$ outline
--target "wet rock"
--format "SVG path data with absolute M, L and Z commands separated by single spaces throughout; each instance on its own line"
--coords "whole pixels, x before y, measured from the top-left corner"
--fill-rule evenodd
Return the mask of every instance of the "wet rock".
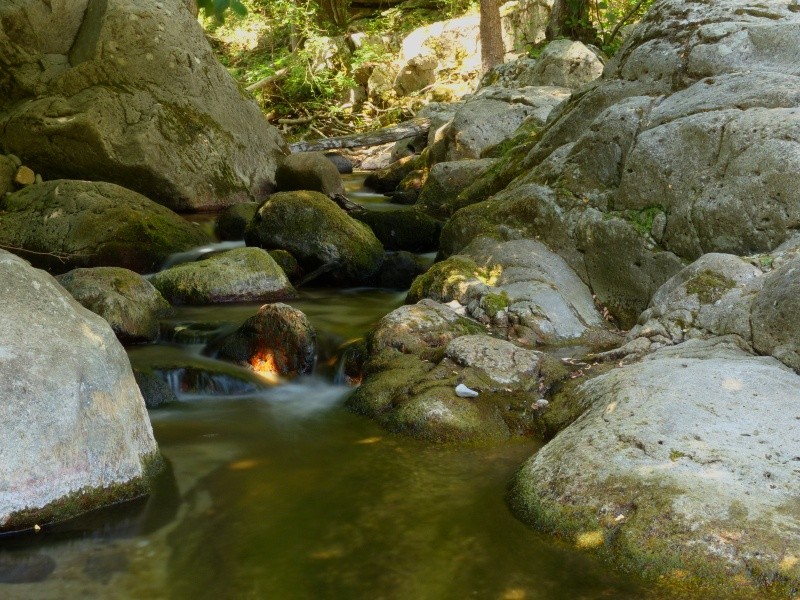
M 35 266 L 62 273 L 77 267 L 112 266 L 124 267 L 139 272 L 153 272 L 172 254 L 211 242 L 209 238 L 199 229 L 168 209 L 153 202 L 141 195 L 113 184 L 82 181 L 56 180 L 34 185 L 0 199 L 0 244 L 6 247 L 19 248 L 19 252 Z
M 20 529 L 61 520 L 91 509 L 140 495 L 148 489 L 149 471 L 158 461 L 157 447 L 142 398 L 131 371 L 127 355 L 105 320 L 82 307 L 47 273 L 31 268 L 24 260 L 0 250 L 0 292 L 4 309 L 0 314 L 3 339 L 0 350 L 0 422 L 5 433 L 0 439 L 0 481 L 5 482 L 0 491 L 0 530 Z
M 386 250 L 403 250 L 417 253 L 434 251 L 438 246 L 439 235 L 442 223 L 418 210 L 412 209 L 398 208 L 390 210 L 361 211 L 353 214 L 354 218 L 368 225 Z
M 654 353 L 641 362 L 611 371 L 580 386 L 575 394 L 587 411 L 581 418 L 557 436 L 522 467 L 513 489 L 513 505 L 519 517 L 536 526 L 566 536 L 581 546 L 601 549 L 623 567 L 634 567 L 646 576 L 669 578 L 679 570 L 682 583 L 690 581 L 718 593 L 762 589 L 779 580 L 789 590 L 800 583 L 800 570 L 792 557 L 799 543 L 800 519 L 794 507 L 800 490 L 795 470 L 800 450 L 800 420 L 786 416 L 796 415 L 800 377 L 771 357 L 756 357 L 741 349 L 735 337 L 704 341 L 695 340 Z
M 47 179 L 79 179 L 109 181 L 132 189 L 176 211 L 219 208 L 242 201 L 261 200 L 273 188 L 276 165 L 287 149 L 279 133 L 267 123 L 254 100 L 243 96 L 234 80 L 215 58 L 199 24 L 181 0 L 146 0 L 133 7 L 125 1 L 82 0 L 59 3 L 45 9 L 35 1 L 5 3 L 1 12 L 4 25 L 0 45 L 7 60 L 0 103 L 3 146 L 26 160 L 26 164 Z
M 306 273 L 318 271 L 325 280 L 341 283 L 354 283 L 366 281 L 377 272 L 383 259 L 383 248 L 369 227 L 352 218 L 327 197 L 317 192 L 298 191 L 273 194 L 261 207 L 246 229 L 245 238 L 248 245 L 272 249 L 284 249 L 292 254 Z
M 229 336 L 220 344 L 218 352 L 219 357 L 250 368 L 259 373 L 270 375 L 292 376 L 311 373 L 316 357 L 316 333 L 305 314 L 300 311 L 282 303 L 264 305 L 234 333 Z
M 211 255 L 199 261 L 181 264 L 155 274 L 150 280 L 153 285 L 159 292 L 173 304 L 207 304 L 231 302 L 242 302 L 273 301 L 293 297 L 295 292 L 284 272 L 265 250 L 258 248 L 239 248 Z
M 460 316 L 445 306 L 428 299 L 417 304 L 400 308 L 385 316 L 368 337 L 364 382 L 348 400 L 348 406 L 356 411 L 373 417 L 390 429 L 431 441 L 497 441 L 529 430 L 533 412 L 530 408 L 530 399 L 539 382 L 538 353 L 520 348 L 510 342 L 489 337 L 478 323 Z M 464 397 L 455 392 L 460 384 L 478 392 L 477 396 Z
M 415 158 L 411 156 L 407 156 L 396 161 L 386 168 L 369 174 L 365 177 L 364 185 L 378 192 L 390 192 L 395 190 L 403 179 L 412 171 L 416 168 Z
M 89 269 L 75 269 L 58 277 L 57 281 L 82 305 L 105 319 L 122 343 L 131 343 L 155 340 L 159 332 L 159 318 L 169 311 L 170 305 L 152 284 L 135 272 L 116 267 L 97 267 Z
M 341 154 L 329 152 L 324 154 L 326 158 L 334 164 L 340 174 L 349 174 L 353 172 L 353 162 L 347 157 Z
M 298 262 L 290 253 L 284 250 L 270 250 L 268 253 L 283 271 L 293 284 L 298 282 L 301 278 L 303 273 Z
M 133 373 L 137 384 L 144 399 L 146 407 L 150 409 L 158 408 L 164 405 L 172 403 L 178 400 L 174 390 L 170 386 L 163 377 L 149 370 L 134 368 Z
M 276 171 L 276 184 L 279 191 L 307 190 L 319 192 L 327 195 L 344 193 L 342 179 L 336 166 L 322 152 L 304 152 L 290 155 L 285 158 Z
M 377 277 L 377 285 L 380 287 L 401 290 L 407 290 L 415 278 L 424 272 L 425 268 L 413 253 L 402 251 L 397 252 L 387 252 Z
M 259 206 L 258 202 L 243 202 L 231 206 L 223 210 L 219 215 L 215 223 L 215 233 L 220 241 L 237 240 L 243 240 L 246 227 L 257 211 Z

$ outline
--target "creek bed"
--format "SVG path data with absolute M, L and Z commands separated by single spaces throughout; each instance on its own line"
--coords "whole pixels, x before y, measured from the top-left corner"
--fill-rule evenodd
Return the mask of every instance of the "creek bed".
M 473 598 L 507 600 L 665 597 L 632 578 L 615 573 L 599 560 L 533 531 L 514 519 L 505 505 L 505 488 L 522 461 L 536 451 L 539 442 L 521 439 L 498 447 L 432 446 L 383 431 L 368 419 L 349 413 L 343 405 L 350 388 L 336 382 L 335 356 L 338 344 L 363 335 L 381 316 L 403 303 L 404 293 L 367 289 L 341 290 L 305 290 L 292 304 L 305 312 L 319 332 L 327 357 L 312 376 L 254 389 L 217 385 L 205 393 L 180 394 L 178 402 L 150 412 L 156 439 L 171 468 L 148 499 L 96 512 L 33 537 L 0 539 L 0 599 L 120 598 L 177 599 L 223 598 L 436 600 Z M 165 323 L 165 330 L 201 324 L 200 330 L 236 326 L 254 313 L 258 304 L 179 308 Z M 190 336 L 181 343 L 174 340 L 128 349 L 133 363 L 146 364 L 183 357 L 187 361 L 198 359 L 204 346 Z

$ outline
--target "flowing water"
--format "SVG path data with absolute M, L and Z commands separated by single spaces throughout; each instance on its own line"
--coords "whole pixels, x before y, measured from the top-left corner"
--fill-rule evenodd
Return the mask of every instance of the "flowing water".
M 204 344 L 220 332 L 231 329 L 253 314 L 259 305 L 183 307 L 165 321 L 163 342 L 129 349 L 133 364 L 156 366 L 173 373 L 189 364 L 205 376 L 175 384 L 180 402 L 150 412 L 155 435 L 170 467 L 148 499 L 101 511 L 32 537 L 0 539 L 0 599 L 152 598 L 397 600 L 482 599 L 510 600 L 656 597 L 638 581 L 612 572 L 600 561 L 530 530 L 511 516 L 504 501 L 507 484 L 521 463 L 538 449 L 537 441 L 522 440 L 495 447 L 432 446 L 387 433 L 365 418 L 349 413 L 342 405 L 350 389 L 336 382 L 335 360 L 342 343 L 362 335 L 383 315 L 402 303 L 404 294 L 377 290 L 318 290 L 306 291 L 292 304 L 307 313 L 320 335 L 322 355 L 316 374 L 290 382 L 267 383 L 203 354 Z

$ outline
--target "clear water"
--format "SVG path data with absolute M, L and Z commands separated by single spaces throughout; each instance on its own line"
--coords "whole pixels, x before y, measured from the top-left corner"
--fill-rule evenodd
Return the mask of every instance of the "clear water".
M 315 376 L 254 389 L 218 386 L 207 392 L 180 395 L 180 402 L 150 412 L 155 435 L 170 467 L 148 499 L 108 509 L 25 538 L 0 538 L 0 599 L 222 599 L 441 600 L 470 598 L 503 600 L 628 598 L 657 597 L 635 579 L 612 572 L 598 560 L 530 530 L 511 516 L 505 504 L 506 486 L 520 464 L 538 449 L 537 441 L 526 440 L 490 448 L 431 446 L 384 432 L 369 420 L 349 413 L 342 405 L 350 389 L 333 383 L 337 349 L 347 341 L 364 334 L 380 317 L 403 302 L 403 293 L 363 290 L 308 290 L 293 304 L 307 313 L 319 332 L 324 357 Z M 212 357 L 201 357 L 204 339 L 239 324 L 255 312 L 258 305 L 182 307 L 165 324 L 165 343 L 129 349 L 135 365 L 202 360 L 210 372 L 218 366 Z

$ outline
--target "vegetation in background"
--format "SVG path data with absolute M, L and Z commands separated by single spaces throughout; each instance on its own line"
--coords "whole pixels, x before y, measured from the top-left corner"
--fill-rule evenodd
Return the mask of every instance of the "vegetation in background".
M 289 138 L 312 133 L 316 135 L 338 135 L 382 127 L 412 117 L 420 100 L 412 98 L 363 98 L 363 85 L 373 68 L 391 63 L 403 37 L 418 27 L 478 9 L 478 0 L 410 0 L 385 10 L 353 9 L 349 0 L 197 0 L 208 35 L 222 61 L 238 81 L 258 98 L 270 121 L 284 128 Z M 582 39 L 599 45 L 608 53 L 615 51 L 621 45 L 621 26 L 636 21 L 654 0 L 555 0 L 554 17 L 559 22 L 548 29 L 550 34 Z

